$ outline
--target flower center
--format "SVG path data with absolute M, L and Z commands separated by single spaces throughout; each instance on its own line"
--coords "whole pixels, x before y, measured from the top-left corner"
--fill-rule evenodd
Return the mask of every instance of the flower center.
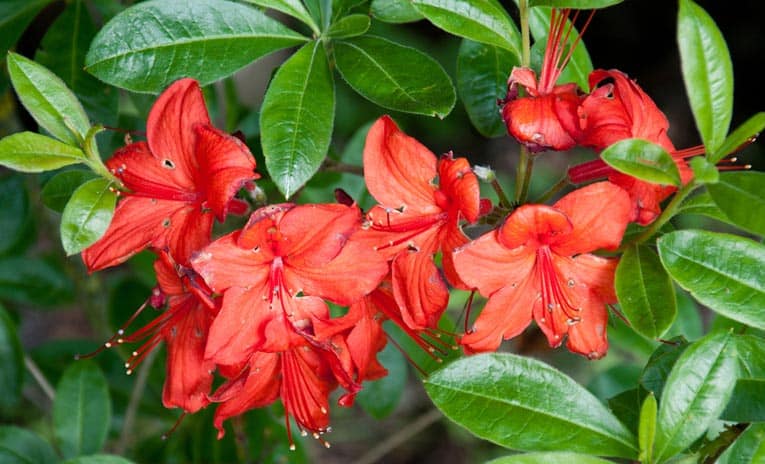
M 562 328 L 555 328 L 557 318 L 553 311 L 562 311 L 566 318 L 566 324 L 570 326 L 580 322 L 581 318 L 579 314 L 581 310 L 575 297 L 571 292 L 575 285 L 575 281 L 569 277 L 563 286 L 552 259 L 552 254 L 548 246 L 542 246 L 537 251 L 536 269 L 541 290 L 539 295 L 544 309 L 549 315 L 551 329 L 557 334 L 567 332 Z M 544 318 L 541 322 L 545 322 Z

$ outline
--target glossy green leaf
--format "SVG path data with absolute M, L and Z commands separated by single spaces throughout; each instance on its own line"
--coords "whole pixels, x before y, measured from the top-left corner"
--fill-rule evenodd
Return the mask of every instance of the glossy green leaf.
M 716 462 L 716 464 L 762 464 L 765 460 L 765 424 L 751 424 L 721 456 Z
M 721 173 L 718 183 L 707 186 L 709 195 L 716 205 L 730 221 L 733 224 L 747 231 L 761 236 L 765 236 L 765 172 L 743 171 L 741 172 L 727 172 Z
M 9 74 L 15 90 L 20 100 L 24 106 L 41 127 L 66 144 L 77 146 L 84 140 L 90 127 L 90 123 L 83 107 L 72 92 L 61 79 L 43 66 L 16 53 L 9 53 L 7 61 Z
M 681 337 L 692 341 L 702 337 L 705 333 L 705 331 L 697 302 L 684 290 L 676 285 L 675 292 L 678 311 L 678 315 L 671 327 L 664 337 L 669 339 Z
M 660 398 L 663 392 L 664 386 L 669 375 L 677 360 L 690 344 L 681 337 L 677 337 L 667 343 L 661 344 L 654 352 L 649 359 L 644 368 L 640 378 L 640 385 L 648 391 Z
M 17 41 L 29 24 L 35 17 L 42 8 L 53 0 L 5 0 L 0 3 L 0 31 L 4 31 L 0 35 L 0 57 L 4 57 L 7 50 Z
M 520 34 L 504 7 L 497 0 L 411 0 L 412 5 L 434 25 L 452 34 L 478 42 L 490 44 L 507 50 L 520 57 L 521 43 Z
M 85 182 L 96 177 L 96 175 L 90 171 L 77 169 L 75 170 L 70 170 L 58 173 L 45 183 L 41 192 L 41 198 L 44 205 L 53 210 L 60 213 L 62 212 L 75 190 Z
M 45 34 L 34 59 L 60 77 L 75 94 L 92 120 L 107 126 L 116 126 L 118 121 L 119 92 L 114 88 L 99 81 L 84 70 L 85 57 L 90 43 L 96 34 L 97 29 L 84 0 L 76 0 L 70 3 Z
M 134 462 L 116 455 L 98 454 L 87 456 L 82 456 L 66 460 L 61 464 L 132 464 Z
M 635 458 L 637 453 L 636 439 L 605 407 L 601 402 L 572 379 L 540 361 L 509 354 L 482 354 L 458 360 L 431 375 L 425 382 L 426 390 L 437 407 L 450 419 L 480 437 L 511 449 L 541 451 L 551 450 L 580 452 L 598 455 Z
M 760 112 L 751 117 L 732 132 L 725 140 L 716 152 L 706 155 L 710 163 L 716 163 L 729 154 L 733 153 L 740 147 L 750 142 L 761 132 L 765 129 L 765 112 Z
M 84 162 L 86 158 L 84 153 L 80 149 L 47 136 L 32 132 L 19 132 L 6 137 L 0 140 L 0 165 L 22 172 L 39 172 L 57 169 L 61 167 Z
M 193 0 L 171 1 L 155 0 L 136 4 L 115 17 L 101 29 L 93 41 L 86 57 L 86 68 L 98 78 L 113 85 L 138 92 L 158 93 L 175 80 L 182 77 L 193 77 L 204 85 L 226 77 L 253 61 L 274 51 L 302 43 L 308 40 L 255 8 L 225 0 Z
M 273 9 L 281 12 L 300 20 L 311 28 L 311 30 L 318 34 L 320 30 L 308 11 L 300 0 L 245 0 L 251 3 L 267 8 Z
M 0 255 L 15 252 L 14 247 L 18 245 L 25 237 L 31 219 L 30 217 L 28 193 L 23 177 L 19 175 L 7 175 L 0 178 L 0 213 Z
M 335 107 L 334 84 L 324 49 L 319 40 L 306 45 L 285 62 L 275 75 L 265 95 L 260 118 L 261 140 L 267 168 L 272 180 L 287 199 L 316 172 L 326 156 L 332 134 Z
M 639 387 L 622 392 L 615 396 L 608 399 L 607 403 L 609 408 L 612 412 L 633 434 L 637 435 L 639 431 L 639 413 L 644 400 L 648 396 L 648 392 Z
M 372 16 L 381 21 L 389 23 L 405 23 L 417 21 L 424 19 L 424 16 L 416 10 L 408 0 L 372 0 L 370 7 L 370 12 Z
M 19 427 L 4 425 L 0 425 L 0 462 L 10 464 L 55 464 L 59 462 L 54 450 L 47 442 L 34 432 Z
M 691 0 L 680 0 L 677 31 L 677 39 L 680 53 L 683 78 L 696 125 L 707 151 L 715 154 L 727 136 L 732 115 L 733 101 L 733 75 L 731 59 L 725 40 L 713 20 L 704 10 Z
M 350 14 L 352 15 L 345 16 L 330 26 L 327 32 L 327 36 L 337 39 L 353 37 L 361 35 L 367 32 L 371 23 L 370 17 L 363 14 Z
M 654 451 L 654 459 L 660 462 L 674 456 L 687 448 L 697 439 L 703 435 L 724 409 L 732 392 L 736 378 L 736 352 L 732 335 L 726 332 L 719 332 L 710 334 L 689 346 L 676 362 L 667 380 L 660 402 Z
M 635 330 L 649 338 L 660 338 L 672 324 L 677 314 L 677 310 L 673 283 L 663 267 L 659 258 L 650 248 L 640 245 L 632 245 L 626 249 L 619 262 L 615 276 L 615 289 L 622 310 Z
M 62 214 L 60 229 L 62 244 L 67 255 L 78 253 L 99 239 L 107 229 L 112 219 L 116 203 L 116 195 L 110 190 L 111 182 L 102 178 L 98 178 L 87 181 L 74 191 Z
M 638 179 L 657 184 L 680 186 L 680 176 L 677 166 L 671 156 L 661 146 L 642 139 L 627 139 L 614 143 L 601 152 L 601 158 L 609 165 L 615 169 Z
M 515 55 L 503 49 L 490 45 L 475 42 L 465 39 L 460 46 L 457 59 L 457 85 L 459 93 L 472 124 L 483 135 L 487 137 L 497 137 L 506 135 L 507 131 L 503 120 L 501 116 L 498 101 L 504 98 L 507 90 L 507 79 L 513 67 L 520 64 Z
M 741 335 L 734 338 L 739 355 L 739 377 L 729 403 L 722 415 L 722 419 L 741 423 L 752 422 L 765 422 L 765 339 L 750 335 Z
M 573 82 L 577 83 L 581 89 L 588 90 L 589 86 L 588 78 L 593 69 L 591 59 L 583 41 L 579 40 L 569 61 L 558 79 L 558 84 Z M 550 28 L 551 8 L 545 7 L 531 8 L 529 15 L 529 27 L 535 41 L 532 51 L 532 64 L 537 65 L 536 69 L 540 69 Z M 566 30 L 571 30 L 566 43 L 569 47 L 573 44 L 579 34 L 568 19 L 566 23 Z
M 658 240 L 658 251 L 663 264 L 675 281 L 691 293 L 694 298 L 711 309 L 729 318 L 765 330 L 765 246 L 742 237 L 726 234 L 697 230 L 684 230 L 666 234 Z
M 624 0 L 529 0 L 529 6 L 546 6 L 558 8 L 587 9 L 597 9 L 604 8 L 621 3 Z
M 416 50 L 375 36 L 366 36 L 335 43 L 335 56 L 337 68 L 346 82 L 357 92 L 374 103 L 388 109 L 443 118 L 448 115 L 455 103 L 456 98 L 453 86 L 449 77 L 438 62 Z
M 0 305 L 0 366 L 3 366 L 0 370 L 0 411 L 16 404 L 21 396 L 21 391 L 24 374 L 23 352 L 17 332 L 15 324 L 4 308 Z
M 703 215 L 727 223 L 731 223 L 731 221 L 719 208 L 711 197 L 706 189 L 700 189 L 698 193 L 686 199 L 681 205 L 677 214 L 694 214 Z
M 378 356 L 379 361 L 388 371 L 388 375 L 378 380 L 364 383 L 363 388 L 358 394 L 356 400 L 363 410 L 376 419 L 383 419 L 391 414 L 400 401 L 407 383 L 407 363 L 404 357 L 392 343 L 388 343 L 385 348 Z
M 653 462 L 652 455 L 656 432 L 657 409 L 658 407 L 656 398 L 652 393 L 647 396 L 642 405 L 640 412 L 638 440 L 640 452 L 639 457 L 639 461 L 645 463 Z
M 693 173 L 693 177 L 697 182 L 707 184 L 716 184 L 719 180 L 719 172 L 716 166 L 703 157 L 698 156 L 691 159 L 688 163 Z
M 558 464 L 562 463 L 571 464 L 610 464 L 610 462 L 599 458 L 582 454 L 563 452 L 542 452 L 540 453 L 531 453 L 502 457 L 487 462 L 486 464 Z
M 111 402 L 105 377 L 96 364 L 91 361 L 86 360 L 73 363 L 65 370 L 56 388 L 56 395 L 53 407 L 53 421 L 55 438 L 62 455 L 66 458 L 95 453 L 101 450 L 105 442 L 111 418 Z
M 50 306 L 59 305 L 73 298 L 73 283 L 63 271 L 38 258 L 25 257 L 8 257 L 0 258 L 0 300 L 6 300 L 26 304 L 41 306 Z

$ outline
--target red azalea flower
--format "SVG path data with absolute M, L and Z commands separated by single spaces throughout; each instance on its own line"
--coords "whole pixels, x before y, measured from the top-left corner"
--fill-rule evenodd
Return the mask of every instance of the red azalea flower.
M 567 29 L 568 9 L 561 10 L 553 9 L 551 15 L 550 28 L 539 79 L 537 80 L 535 72 L 528 68 L 513 68 L 508 81 L 508 95 L 502 103 L 502 115 L 510 135 L 534 152 L 549 150 L 563 151 L 574 147 L 577 143 L 567 129 L 576 123 L 576 112 L 580 98 L 578 86 L 574 83 L 556 85 L 562 71 L 570 59 L 572 53 L 581 37 L 581 33 L 574 39 L 564 57 L 564 51 L 577 16 L 578 11 Z M 526 96 L 519 97 L 519 86 L 525 90 Z M 582 34 L 592 18 L 591 14 L 582 30 Z
M 608 345 L 606 334 L 607 312 L 605 305 L 616 302 L 613 281 L 617 260 L 604 258 L 588 253 L 601 248 L 612 249 L 618 247 L 627 224 L 630 205 L 628 195 L 620 188 L 602 181 L 577 190 L 565 196 L 551 207 L 543 205 L 524 205 L 515 210 L 501 227 L 456 250 L 454 256 L 456 267 L 462 279 L 489 299 L 474 325 L 472 330 L 459 341 L 469 352 L 495 351 L 502 341 L 516 336 L 527 327 L 533 317 L 552 347 L 557 347 L 568 333 L 567 347 L 594 360 L 605 355 Z
M 180 79 L 162 93 L 150 111 L 147 123 L 147 142 L 132 143 L 120 149 L 106 164 L 128 191 L 119 202 L 110 225 L 104 236 L 81 253 L 89 272 L 119 264 L 144 248 L 167 249 L 177 262 L 185 265 L 192 253 L 209 243 L 214 215 L 220 222 L 224 219 L 235 194 L 246 182 L 259 177 L 254 173 L 255 162 L 247 147 L 236 138 L 214 128 L 211 124 L 199 85 L 193 79 Z
M 692 171 L 683 159 L 703 153 L 703 146 L 681 151 L 677 151 L 667 135 L 669 122 L 650 97 L 632 80 L 619 70 L 594 70 L 590 76 L 591 93 L 583 99 L 579 111 L 578 126 L 570 129 L 571 133 L 575 133 L 579 144 L 601 151 L 612 144 L 628 138 L 640 138 L 660 145 L 672 155 L 680 172 L 683 185 L 692 179 Z M 569 169 L 569 177 L 573 183 L 579 183 L 605 177 L 628 192 L 632 200 L 631 220 L 643 225 L 651 223 L 661 212 L 660 203 L 675 191 L 675 187 L 654 184 L 639 180 L 610 168 L 601 160 L 595 160 Z
M 451 154 L 438 158 L 418 141 L 404 134 L 388 116 L 382 116 L 369 130 L 364 151 L 364 172 L 366 184 L 371 194 L 380 204 L 369 211 L 364 228 L 355 239 L 379 251 L 392 262 L 392 288 L 404 323 L 412 329 L 422 329 L 435 326 L 448 301 L 448 289 L 432 259 L 435 252 L 442 251 L 444 272 L 448 281 L 455 286 L 463 287 L 451 260 L 451 250 L 469 241 L 460 229 L 460 220 L 474 223 L 482 212 L 478 181 L 465 157 L 454 159 Z
M 158 285 L 150 298 L 102 348 L 109 348 L 115 344 L 143 342 L 141 346 L 134 351 L 126 363 L 127 373 L 131 373 L 146 356 L 164 340 L 167 346 L 166 378 L 163 389 L 163 405 L 168 408 L 178 407 L 189 413 L 195 412 L 209 404 L 208 395 L 212 386 L 215 364 L 204 357 L 209 329 L 219 309 L 218 301 L 214 300 L 208 287 L 193 270 L 176 264 L 166 252 L 162 252 L 154 265 Z M 145 326 L 131 334 L 124 335 L 125 330 L 145 308 L 148 302 L 154 307 L 168 306 L 161 314 Z
M 211 400 L 220 403 L 215 412 L 214 424 L 218 431 L 218 439 L 223 438 L 225 431 L 222 423 L 227 419 L 241 414 L 251 409 L 266 406 L 280 397 L 284 405 L 286 424 L 291 449 L 294 449 L 290 428 L 289 416 L 294 417 L 301 431 L 312 433 L 315 438 L 320 439 L 325 446 L 330 446 L 320 436 L 329 431 L 329 395 L 338 384 L 331 367 L 332 354 L 313 346 L 300 336 L 293 334 L 295 341 L 290 349 L 279 353 L 257 352 L 252 354 L 243 369 L 239 370 L 211 396 Z M 221 369 L 225 376 L 227 370 Z
M 206 351 L 206 358 L 223 365 L 243 365 L 254 351 L 281 352 L 292 348 L 292 335 L 296 333 L 313 341 L 313 321 L 329 319 L 329 312 L 323 298 L 340 305 L 349 305 L 374 289 L 387 271 L 387 264 L 377 254 L 348 239 L 360 227 L 361 215 L 359 209 L 338 204 L 300 205 L 283 204 L 265 207 L 253 213 L 246 226 L 213 242 L 192 258 L 192 264 L 215 292 L 223 294 L 222 308 L 212 325 Z

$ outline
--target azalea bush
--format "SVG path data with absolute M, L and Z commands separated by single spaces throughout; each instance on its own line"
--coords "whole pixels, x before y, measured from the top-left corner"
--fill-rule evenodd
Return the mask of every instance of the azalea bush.
M 589 58 L 586 32 L 600 9 L 619 10 L 619 0 L 522 0 L 504 6 L 494 0 L 290 0 L 23 1 L 0 3 L 7 76 L 1 76 L 9 117 L 0 148 L 1 225 L 0 264 L 0 462 L 44 463 L 378 461 L 437 421 L 467 461 L 505 463 L 755 463 L 765 459 L 765 221 L 765 175 L 738 159 L 756 147 L 765 113 L 749 115 L 733 128 L 733 65 L 723 36 L 710 14 L 691 0 L 679 0 L 676 11 L 679 67 L 693 121 L 695 145 L 678 147 L 667 115 L 628 70 Z M 465 131 L 502 145 L 500 158 L 439 148 L 456 141 L 447 116 L 463 110 Z M 454 38 L 457 48 L 419 50 L 417 24 Z M 372 423 L 395 420 L 386 432 L 363 433 Z M 248 81 L 254 68 L 267 78 L 261 91 Z M 409 130 L 426 124 L 433 140 L 423 140 Z M 438 455 L 425 447 L 404 460 Z

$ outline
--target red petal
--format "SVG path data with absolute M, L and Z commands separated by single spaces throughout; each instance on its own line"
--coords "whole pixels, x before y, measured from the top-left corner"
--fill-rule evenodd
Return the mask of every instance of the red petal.
M 218 220 L 222 222 L 225 218 L 229 202 L 246 182 L 259 177 L 254 171 L 255 167 L 255 162 L 248 148 L 239 140 L 209 125 L 194 125 L 196 136 L 196 153 L 199 164 L 200 177 L 206 181 L 206 201 Z
M 460 342 L 468 353 L 496 351 L 503 339 L 507 340 L 520 334 L 531 322 L 532 314 L 531 307 L 533 306 L 536 295 L 527 278 L 517 286 L 506 286 L 491 295 L 481 313 L 474 323 L 472 331 L 461 338 Z
M 336 382 L 332 376 L 326 361 L 314 350 L 307 347 L 298 347 L 283 353 L 281 357 L 282 371 L 282 379 L 281 396 L 286 412 L 294 417 L 297 423 L 304 429 L 310 432 L 325 432 L 329 424 L 329 418 L 328 414 L 329 404 L 328 397 L 331 390 L 336 386 Z
M 149 146 L 146 142 L 137 142 L 118 149 L 115 153 L 106 163 L 107 167 L 121 180 L 125 187 L 129 189 L 133 195 L 166 200 L 173 200 L 187 202 L 195 202 L 200 196 L 195 187 L 185 176 L 178 177 L 178 171 L 168 166 L 173 166 L 172 161 L 168 164 L 151 153 Z
M 368 190 L 379 203 L 388 208 L 405 208 L 420 212 L 438 211 L 434 204 L 433 193 L 435 189 L 431 182 L 436 176 L 436 158 L 434 154 L 415 139 L 401 132 L 397 126 L 389 116 L 383 116 L 375 122 L 368 132 L 363 156 L 364 174 Z
M 453 260 L 453 251 L 459 247 L 467 243 L 469 239 L 462 231 L 457 222 L 456 218 L 450 218 L 450 223 L 442 228 L 440 236 L 440 248 L 442 252 L 442 267 L 447 281 L 453 286 L 463 290 L 469 290 L 471 287 L 467 285 L 460 279 Z
M 560 237 L 571 233 L 573 226 L 567 216 L 557 209 L 544 205 L 537 205 L 527 204 L 516 209 L 506 220 L 497 232 L 497 238 L 500 243 L 510 249 L 522 246 L 535 250 L 541 246 L 556 243 Z
M 297 206 L 284 214 L 278 226 L 284 241 L 280 246 L 280 255 L 285 257 L 290 265 L 298 267 L 311 266 L 315 267 L 324 265 L 337 256 L 352 234 L 358 230 L 361 224 L 361 212 L 357 206 L 349 207 L 339 204 L 312 204 Z
M 241 378 L 235 378 L 220 386 L 213 397 L 217 396 L 226 398 L 215 411 L 214 424 L 218 431 L 218 440 L 226 434 L 222 423 L 227 419 L 241 414 L 251 409 L 265 406 L 273 402 L 278 396 L 281 385 L 279 370 L 281 366 L 279 354 L 258 352 L 250 357 L 247 370 Z
M 517 141 L 526 145 L 533 152 L 548 150 L 564 151 L 574 147 L 576 142 L 563 126 L 559 115 L 567 109 L 573 111 L 578 103 L 578 97 L 575 92 L 571 94 L 549 94 L 536 97 L 522 97 L 509 102 L 502 108 L 502 115 L 510 135 L 514 137 Z M 569 104 L 561 104 L 562 99 L 570 99 Z M 565 116 L 566 120 L 577 117 L 573 114 Z
M 392 281 L 394 297 L 400 309 L 403 322 L 411 329 L 418 330 L 437 327 L 438 322 L 448 303 L 449 296 L 448 289 L 433 261 L 432 256 L 421 251 L 417 252 L 404 251 L 395 258 L 392 264 Z
M 558 255 L 567 256 L 588 252 L 603 248 L 608 249 L 614 249 L 619 246 L 631 214 L 631 203 L 629 197 L 625 191 L 609 182 L 599 182 L 578 189 L 561 198 L 553 207 L 566 215 L 573 226 L 572 230 L 568 233 L 560 236 L 551 244 L 552 251 Z
M 606 332 L 608 313 L 603 303 L 595 298 L 585 300 L 581 313 L 581 321 L 569 328 L 568 333 L 567 348 L 573 352 L 581 354 L 586 356 L 590 359 L 598 359 L 604 356 L 608 349 L 608 341 Z
M 256 248 L 243 248 L 236 245 L 239 232 L 234 232 L 220 238 L 195 254 L 191 261 L 193 269 L 202 276 L 210 287 L 216 292 L 220 293 L 231 287 L 258 288 L 266 284 L 270 271 L 270 265 L 274 258 L 269 247 L 264 246 Z
M 179 407 L 190 413 L 195 412 L 208 404 L 207 396 L 210 391 L 213 379 L 214 363 L 204 359 L 205 348 L 208 332 L 213 316 L 202 303 L 192 296 L 188 296 L 178 307 L 167 309 L 179 313 L 162 330 L 167 346 L 167 375 L 163 390 L 163 404 L 166 408 Z
M 605 258 L 590 254 L 581 254 L 571 258 L 560 258 L 556 259 L 555 264 L 561 276 L 567 280 L 570 278 L 574 280 L 576 286 L 580 286 L 584 285 L 592 293 L 604 303 L 612 304 L 617 302 L 614 286 L 614 277 L 616 268 L 618 263 L 618 259 L 610 258 Z
M 424 252 L 435 253 L 438 249 L 438 241 L 433 239 L 447 219 L 447 214 L 442 212 L 425 214 L 409 210 L 402 212 L 395 210 L 387 210 L 380 206 L 375 206 L 367 214 L 367 224 L 358 232 L 354 235 L 354 239 L 369 248 L 378 250 L 385 258 L 390 260 L 400 252 L 406 250 L 411 245 Z
M 168 179 L 188 191 L 197 191 L 201 180 L 198 176 L 198 166 L 195 151 L 195 135 L 193 128 L 197 125 L 210 125 L 210 121 L 201 90 L 197 82 L 192 79 L 182 79 L 175 82 L 160 95 L 151 110 L 147 122 L 147 137 L 151 152 L 156 159 L 168 166 Z M 168 159 L 170 163 L 163 161 Z
M 522 247 L 509 249 L 497 241 L 497 230 L 492 230 L 475 240 L 455 250 L 453 254 L 454 266 L 460 278 L 471 288 L 477 288 L 481 294 L 487 297 L 506 285 L 519 284 L 528 276 L 532 269 L 536 259 L 535 251 Z
M 449 211 L 451 216 L 459 214 L 470 223 L 474 223 L 478 219 L 480 207 L 480 191 L 477 176 L 473 173 L 467 158 L 452 159 L 449 155 L 440 157 L 438 163 L 439 191 L 443 193 L 448 200 L 448 204 L 440 206 L 443 209 Z
M 375 289 L 388 272 L 388 264 L 379 254 L 351 240 L 333 260 L 320 267 L 315 267 L 301 263 L 299 267 L 290 260 L 285 267 L 285 281 L 290 289 L 303 291 L 307 295 L 319 296 L 340 305 L 348 305 Z

